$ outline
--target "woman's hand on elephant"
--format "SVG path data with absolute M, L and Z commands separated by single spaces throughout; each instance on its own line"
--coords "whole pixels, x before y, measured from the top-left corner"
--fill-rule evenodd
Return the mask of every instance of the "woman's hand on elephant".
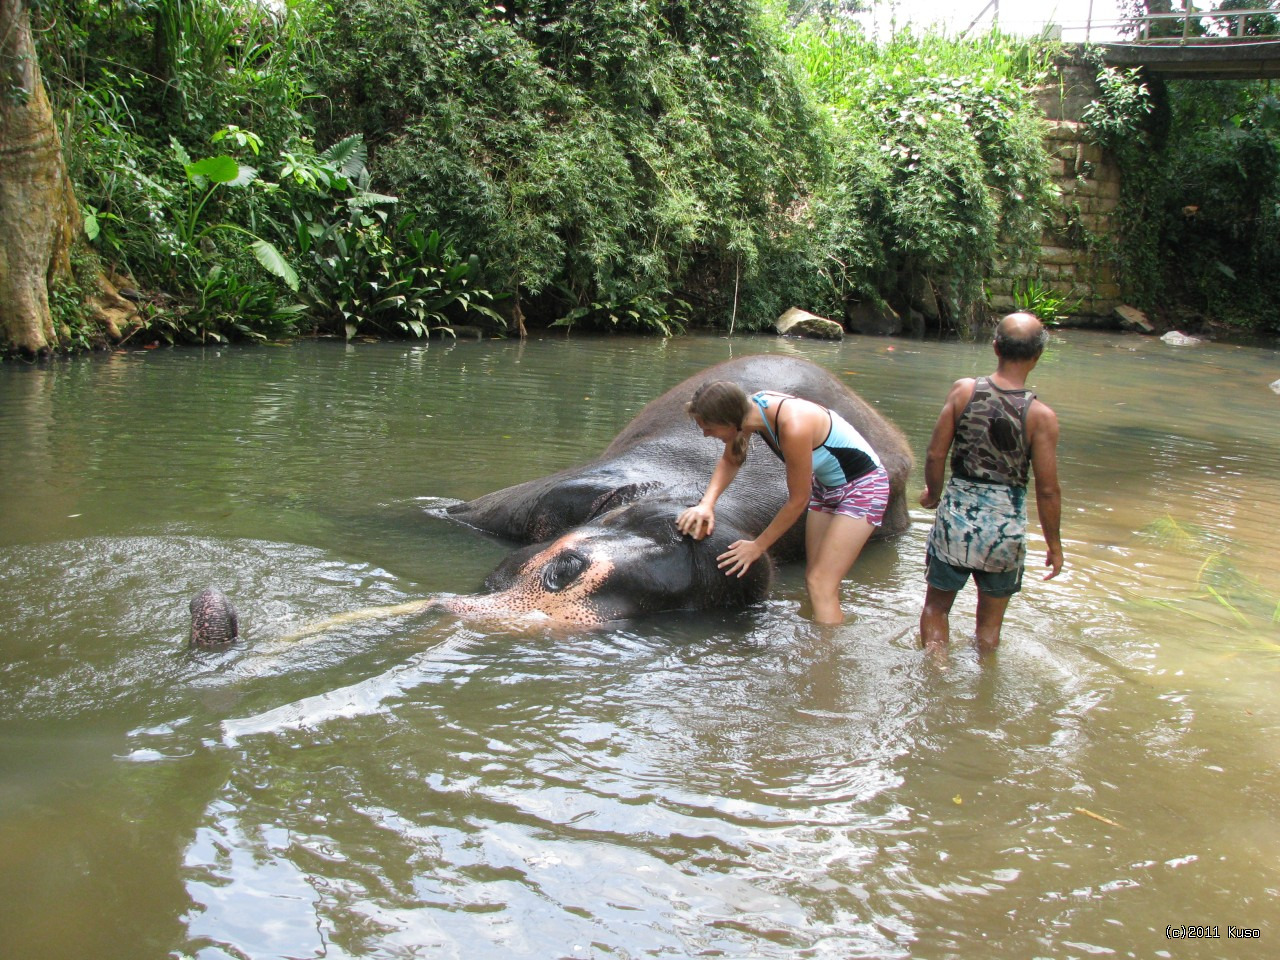
M 680 533 L 691 536 L 696 540 L 700 540 L 710 535 L 714 530 L 715 523 L 714 512 L 711 508 L 698 504 L 683 511 L 677 519 L 676 526 Z
M 731 544 L 727 551 L 717 557 L 719 568 L 723 570 L 727 576 L 735 575 L 741 577 L 746 573 L 753 563 L 763 555 L 764 551 L 754 540 L 738 540 Z

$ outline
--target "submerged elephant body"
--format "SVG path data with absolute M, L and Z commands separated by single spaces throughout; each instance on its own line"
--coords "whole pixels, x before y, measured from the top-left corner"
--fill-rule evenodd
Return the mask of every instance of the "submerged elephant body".
M 908 527 L 905 487 L 912 462 L 909 445 L 896 428 L 825 369 L 802 359 L 762 355 L 728 361 L 701 371 L 645 406 L 599 457 L 583 465 L 509 487 L 447 509 L 453 519 L 504 538 L 526 544 L 506 558 L 486 580 L 484 594 L 430 598 L 342 614 L 294 632 L 292 639 L 358 619 L 406 614 L 434 608 L 484 620 L 536 616 L 560 623 L 591 625 L 667 611 L 745 607 L 767 596 L 775 561 L 799 560 L 804 554 L 803 518 L 741 577 L 724 575 L 716 560 L 735 540 L 759 536 L 788 498 L 784 465 L 759 443 L 717 503 L 715 532 L 701 541 L 679 534 L 674 523 L 681 510 L 699 501 L 723 448 L 702 435 L 686 415 L 686 405 L 699 385 L 712 380 L 734 380 L 750 393 L 764 388 L 804 397 L 833 409 L 857 429 L 874 447 L 891 479 L 889 507 L 875 537 L 894 536 Z M 238 638 L 237 610 L 222 592 L 210 587 L 191 600 L 191 645 L 203 648 L 224 646 Z
M 901 432 L 824 368 L 799 358 L 761 355 L 727 361 L 706 369 L 647 404 L 596 460 L 449 507 L 448 514 L 466 524 L 507 539 L 532 544 L 508 557 L 486 581 L 487 594 L 441 600 L 440 605 L 461 615 L 510 616 L 534 613 L 569 623 L 597 623 L 663 611 L 743 607 L 766 596 L 773 568 L 758 562 L 743 578 L 729 577 L 717 568 L 716 559 L 734 540 L 758 537 L 787 499 L 785 467 L 769 450 L 757 444 L 717 504 L 715 533 L 701 542 L 679 534 L 674 523 L 681 510 L 699 500 L 723 448 L 702 436 L 687 416 L 685 406 L 699 385 L 714 380 L 734 380 L 749 393 L 766 389 L 802 396 L 833 409 L 862 433 L 879 455 L 892 482 L 889 505 L 877 538 L 900 534 L 908 525 L 905 489 L 913 458 Z M 803 518 L 769 552 L 781 563 L 804 556 Z

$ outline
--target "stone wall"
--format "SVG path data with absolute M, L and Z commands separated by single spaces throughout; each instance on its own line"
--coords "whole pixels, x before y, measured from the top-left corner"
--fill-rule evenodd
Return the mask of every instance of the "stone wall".
M 1053 162 L 1052 175 L 1061 200 L 1059 210 L 1043 237 L 1040 256 L 1033 262 L 1009 260 L 996 265 L 988 285 L 992 309 L 1002 313 L 1016 308 L 1014 293 L 1035 284 L 1070 300 L 1069 325 L 1113 326 L 1115 308 L 1121 304 L 1120 292 L 1108 252 L 1114 248 L 1117 228 L 1115 214 L 1120 194 L 1120 174 L 1115 161 L 1087 139 L 1082 117 L 1086 106 L 1099 95 L 1095 67 L 1082 63 L 1077 56 L 1060 60 L 1057 80 L 1036 91 L 1046 122 L 1046 145 Z

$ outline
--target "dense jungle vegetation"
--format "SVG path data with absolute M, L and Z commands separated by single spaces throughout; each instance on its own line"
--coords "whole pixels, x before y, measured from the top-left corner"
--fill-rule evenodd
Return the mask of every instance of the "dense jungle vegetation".
M 526 325 L 675 332 L 691 327 L 762 329 L 792 304 L 839 319 L 856 309 L 907 308 L 924 282 L 936 293 L 946 328 L 963 329 L 984 313 L 983 280 L 995 256 L 1033 258 L 1055 203 L 1033 90 L 1048 78 L 1055 45 L 993 34 L 962 41 L 938 35 L 868 38 L 829 4 L 711 0 L 249 0 L 26 0 L 39 61 L 86 228 L 69 276 L 52 285 L 57 349 L 92 348 L 106 337 L 83 307 L 100 269 L 142 312 L 123 336 L 146 343 L 271 339 L 307 334 L 414 336 L 465 326 L 512 334 Z M 1110 255 L 1135 305 L 1169 315 L 1280 332 L 1280 313 L 1266 281 L 1280 248 L 1280 105 L 1266 82 L 1152 86 L 1135 75 L 1101 70 L 1104 93 L 1093 115 L 1097 132 L 1129 170 L 1125 240 Z M 11 101 L 29 94 L 10 83 Z

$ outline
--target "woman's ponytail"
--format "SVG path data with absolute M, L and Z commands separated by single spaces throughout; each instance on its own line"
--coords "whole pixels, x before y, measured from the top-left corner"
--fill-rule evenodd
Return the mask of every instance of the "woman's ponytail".
M 743 429 L 750 402 L 744 390 L 735 382 L 719 380 L 706 383 L 698 388 L 687 405 L 686 410 L 690 417 L 695 417 L 708 424 L 731 426 L 740 432 L 728 450 L 731 456 L 739 465 L 745 461 L 748 447 L 749 435 Z

